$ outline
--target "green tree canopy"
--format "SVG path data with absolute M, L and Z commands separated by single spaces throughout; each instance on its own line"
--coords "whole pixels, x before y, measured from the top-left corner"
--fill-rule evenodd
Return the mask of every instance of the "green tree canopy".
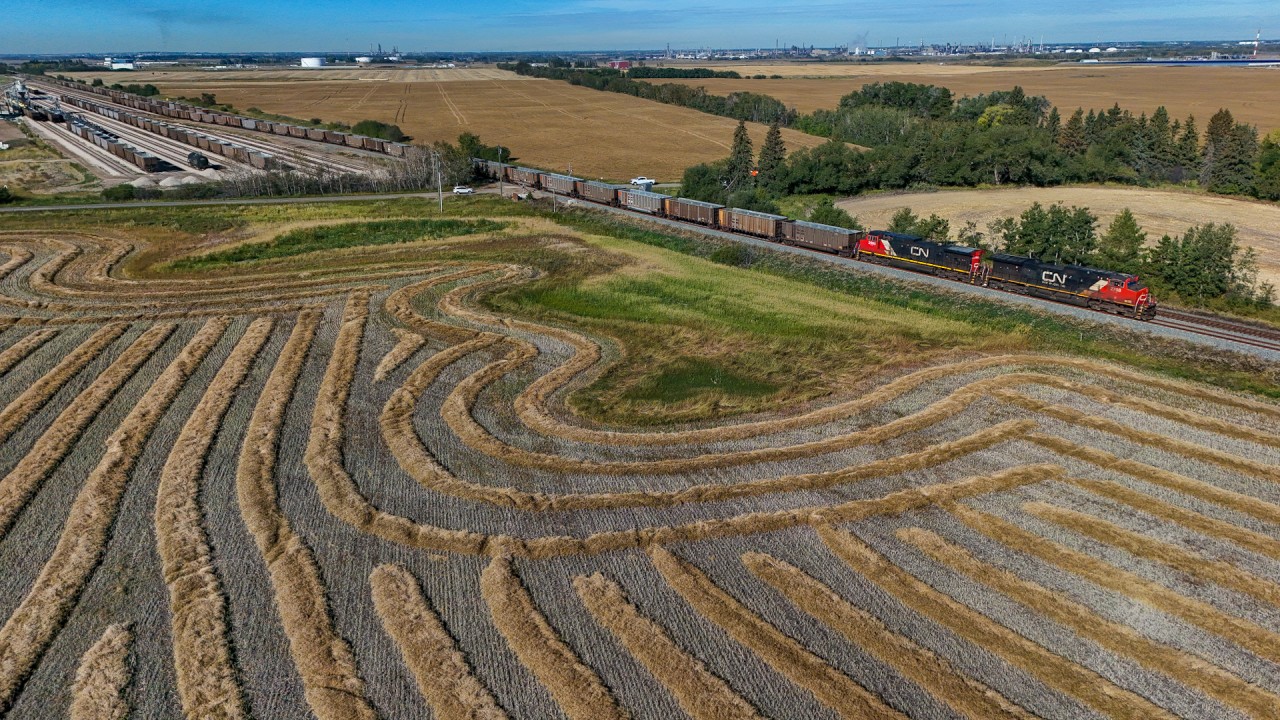
M 1117 271 L 1136 274 L 1142 269 L 1144 262 L 1144 247 L 1147 237 L 1130 210 L 1126 208 L 1113 219 L 1100 241 L 1095 263 L 1100 267 Z
M 829 198 L 822 198 L 810 212 L 808 220 L 812 222 L 855 230 L 860 230 L 864 229 L 858 219 L 843 209 L 835 206 L 833 200 Z
M 991 225 L 992 234 L 997 236 L 1002 250 L 1009 253 L 1033 257 L 1044 261 L 1071 264 L 1088 263 L 1093 257 L 1097 243 L 1096 226 L 1097 218 L 1085 208 L 1076 207 L 1068 208 L 1059 203 L 1046 208 L 1037 202 L 1021 214 L 1019 218 L 1004 218 Z
M 931 214 L 928 218 L 922 218 L 916 215 L 910 207 L 903 207 L 892 216 L 888 230 L 892 232 L 913 235 L 945 243 L 949 235 L 950 231 L 949 221 L 935 214 Z

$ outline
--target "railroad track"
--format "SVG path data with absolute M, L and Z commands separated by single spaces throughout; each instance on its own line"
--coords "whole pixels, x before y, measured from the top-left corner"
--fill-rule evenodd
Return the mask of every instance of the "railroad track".
M 1255 347 L 1276 351 L 1280 351 L 1280 331 L 1248 325 L 1210 316 L 1161 309 L 1153 324 L 1235 342 Z
M 165 122 L 170 125 L 206 135 L 210 137 L 274 155 L 296 165 L 303 165 L 314 170 L 335 168 L 345 172 L 362 173 L 371 169 L 364 164 L 348 160 L 326 150 L 305 149 L 289 143 L 275 140 L 273 136 L 248 131 L 242 133 L 225 126 L 210 126 L 199 123 L 189 123 L 112 102 L 110 99 L 95 94 L 62 87 L 49 86 L 40 88 L 51 94 L 65 94 L 79 97 L 135 115 Z M 163 155 L 168 162 L 175 151 L 165 151 L 167 138 L 106 117 L 91 114 L 97 123 L 99 118 L 113 124 L 112 131 L 116 132 L 119 126 L 131 128 L 120 135 L 131 134 L 134 140 L 150 152 L 153 145 L 162 149 L 152 154 Z M 185 159 L 185 153 L 197 149 L 170 140 L 171 145 L 183 151 L 178 156 Z M 219 162 L 237 166 L 248 167 L 229 158 L 219 158 Z M 180 168 L 186 169 L 186 162 L 177 162 Z
M 1211 317 L 1160 308 L 1157 318 L 1150 320 L 1138 320 L 1127 318 L 1138 324 L 1150 324 L 1261 349 L 1273 352 L 1280 352 L 1280 331 L 1233 322 L 1221 318 Z M 660 220 L 665 223 L 706 233 L 710 229 L 703 225 L 679 219 L 667 217 Z M 575 202 L 601 207 L 616 208 L 584 198 L 573 198 Z M 790 245 L 818 257 L 831 258 L 836 256 Z M 740 237 L 735 233 L 718 232 L 721 236 Z M 548 195 L 564 198 L 548 191 L 543 190 Z M 1111 317 L 1125 317 L 1103 313 Z M 996 292 L 995 288 L 985 288 Z M 1050 305 L 1058 304 L 1045 301 Z

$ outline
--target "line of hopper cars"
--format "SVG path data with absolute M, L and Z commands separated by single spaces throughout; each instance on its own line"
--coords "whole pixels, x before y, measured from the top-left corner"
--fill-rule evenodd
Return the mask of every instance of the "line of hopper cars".
M 228 113 L 219 112 L 178 102 L 156 100 L 109 88 L 87 86 L 79 83 L 42 77 L 39 81 L 58 85 L 80 92 L 92 93 L 108 98 L 114 103 L 142 111 L 181 120 L 211 124 L 303 139 L 381 153 L 393 157 L 404 157 L 410 145 L 355 134 L 246 117 Z M 61 97 L 64 103 L 68 101 L 68 95 Z
M 201 152 L 219 155 L 263 170 L 281 168 L 281 164 L 273 155 L 206 135 L 192 130 L 127 112 L 90 100 L 73 96 L 62 96 L 63 105 L 80 108 L 196 148 Z M 153 171 L 144 167 L 148 172 Z
M 122 141 L 119 137 L 92 123 L 73 117 L 67 125 L 70 131 L 85 141 L 94 144 L 113 155 L 139 168 L 145 172 L 154 172 L 160 170 L 164 164 L 161 159 Z
M 651 192 L 629 186 L 603 183 L 475 158 L 474 165 L 478 174 L 523 186 L 621 208 L 656 217 L 667 218 L 725 231 L 973 284 L 1148 320 L 1155 318 L 1158 306 L 1150 291 L 1137 276 L 1082 266 L 1049 263 L 1031 258 L 936 242 L 918 237 L 879 230 L 859 231 Z

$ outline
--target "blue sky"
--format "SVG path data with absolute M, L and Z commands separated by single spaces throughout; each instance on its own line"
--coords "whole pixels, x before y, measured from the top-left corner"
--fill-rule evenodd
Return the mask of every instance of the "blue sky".
M 1265 37 L 1280 38 L 1280 2 L 1179 0 L 994 0 L 915 0 L 787 3 L 776 0 L 462 0 L 384 0 L 376 4 L 347 0 L 289 0 L 285 2 L 116 0 L 5 0 L 4 22 L 0 27 L 0 53 L 147 51 L 367 51 L 371 42 L 408 51 L 658 48 L 670 43 L 673 48 L 720 47 L 771 47 L 774 43 L 825 46 L 850 43 L 865 32 L 870 45 L 928 42 L 1002 42 L 1025 36 L 1052 42 L 1185 39 L 1250 39 L 1260 26 Z

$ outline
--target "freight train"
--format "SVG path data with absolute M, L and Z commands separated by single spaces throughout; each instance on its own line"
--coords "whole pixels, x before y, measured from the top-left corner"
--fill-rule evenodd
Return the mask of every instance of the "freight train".
M 860 231 L 788 218 L 783 216 L 664 195 L 627 186 L 598 182 L 475 158 L 472 165 L 479 175 L 529 188 L 626 209 L 651 216 L 677 220 L 710 228 L 945 278 L 1145 320 L 1156 318 L 1157 300 L 1137 276 L 1082 266 L 1050 263 L 1031 258 L 930 241 L 920 237 L 878 230 Z
M 87 86 L 81 83 L 45 77 L 40 77 L 39 82 L 53 84 L 80 92 L 96 94 L 108 99 L 113 103 L 149 113 L 185 121 L 197 122 L 298 138 L 380 153 L 393 157 L 405 157 L 410 145 L 349 133 L 317 128 L 303 127 L 280 122 L 257 119 L 212 110 L 179 102 L 156 100 L 109 88 Z M 61 99 L 64 103 L 71 101 L 72 96 L 62 94 Z
M 207 153 L 216 154 L 262 170 L 287 168 L 273 154 L 205 135 L 196 131 L 132 113 L 80 97 L 64 96 L 62 101 L 67 105 L 100 115 L 195 148 L 200 152 L 189 153 L 188 158 L 197 153 L 206 159 L 204 167 L 209 167 Z M 203 169 L 192 164 L 197 169 Z

